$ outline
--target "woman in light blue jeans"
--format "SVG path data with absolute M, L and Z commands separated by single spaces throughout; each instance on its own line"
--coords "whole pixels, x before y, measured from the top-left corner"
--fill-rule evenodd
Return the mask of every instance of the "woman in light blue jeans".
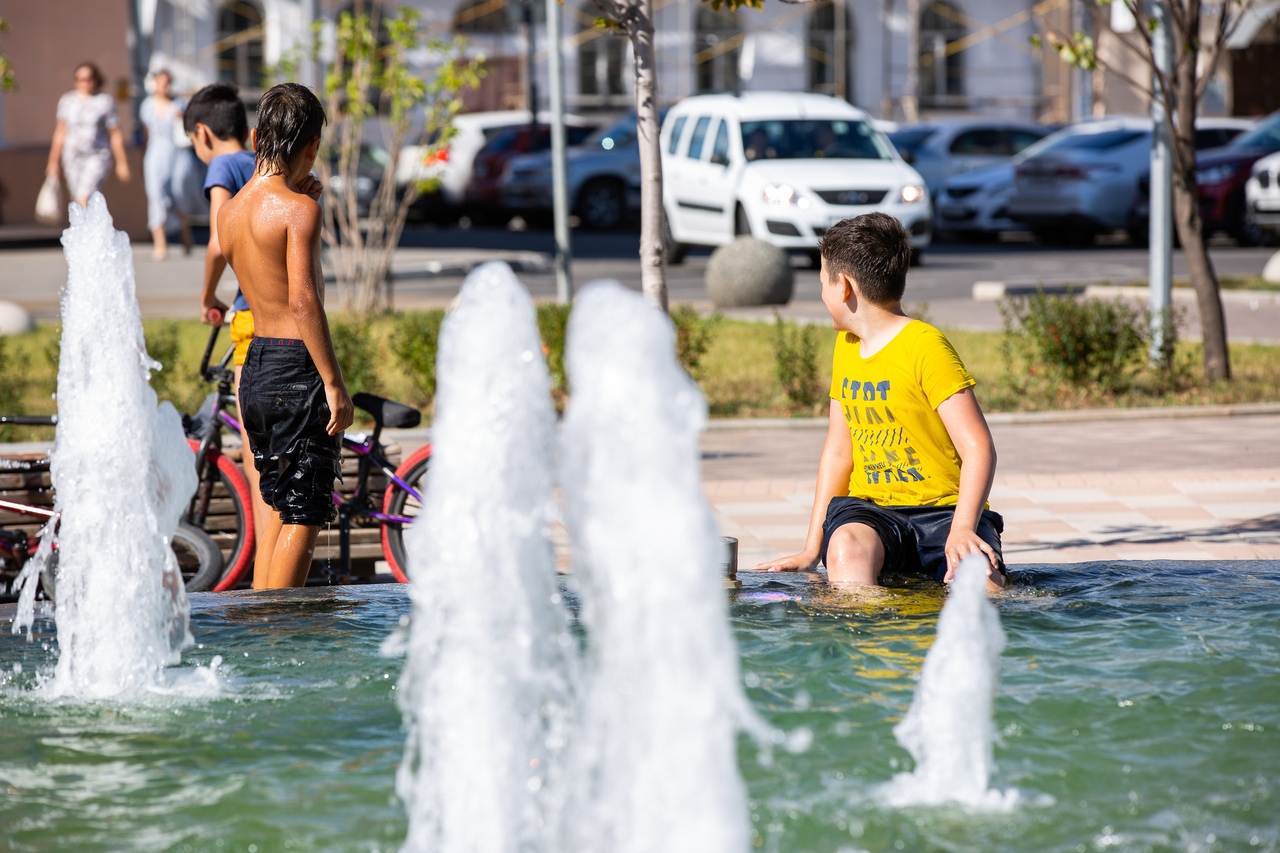
M 171 97 L 172 76 L 167 70 L 159 70 L 154 75 L 154 93 L 142 102 L 139 115 L 147 136 L 143 167 L 148 206 L 148 227 L 153 237 L 153 258 L 163 261 L 167 252 L 167 231 L 170 220 L 175 217 L 179 222 L 185 253 L 191 252 L 191 237 L 188 217 L 175 205 L 172 187 L 175 171 L 175 164 L 180 153 L 176 140 L 176 136 L 185 102 Z

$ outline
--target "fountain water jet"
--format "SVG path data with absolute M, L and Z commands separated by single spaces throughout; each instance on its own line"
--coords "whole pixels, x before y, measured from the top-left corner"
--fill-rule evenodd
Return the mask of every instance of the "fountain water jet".
M 970 806 L 993 808 L 1008 807 L 1014 794 L 988 788 L 993 766 L 994 717 L 993 710 L 1000 657 L 1006 642 L 997 611 L 986 595 L 987 561 L 981 554 L 962 559 L 937 624 L 937 636 L 925 659 L 920 680 L 906 717 L 893 729 L 897 740 L 915 758 L 915 771 L 897 775 L 882 791 L 890 805 L 933 805 L 955 802 Z
M 457 306 L 442 327 L 438 361 L 437 417 L 433 425 L 433 455 L 420 522 L 407 532 L 413 611 L 399 701 L 411 729 L 396 784 L 409 816 L 407 851 L 520 851 L 556 849 L 545 840 L 552 822 L 547 811 L 572 692 L 572 648 L 567 615 L 557 590 L 553 547 L 545 532 L 553 514 L 554 416 L 533 304 L 507 265 L 489 262 L 468 275 Z
M 136 295 L 131 249 L 126 234 L 116 231 L 102 195 L 95 192 L 86 208 L 70 205 L 70 226 L 61 236 L 70 272 L 61 305 L 62 333 L 58 375 L 58 428 L 50 469 L 59 512 L 56 625 L 60 652 L 51 689 L 53 694 L 90 698 L 113 697 L 160 685 L 164 668 L 179 661 L 182 647 L 190 643 L 187 597 L 169 540 L 196 485 L 194 459 L 185 438 L 178 412 L 167 402 L 158 405 L 148 374 L 161 366 L 147 356 Z
M 675 359 L 674 337 L 669 320 L 615 282 L 590 284 L 575 303 L 568 332 L 567 366 L 573 389 L 562 429 L 563 480 L 582 600 L 582 619 L 588 635 L 581 716 L 567 759 L 562 851 L 635 851 L 743 852 L 751 843 L 745 791 L 736 762 L 736 730 L 753 719 L 740 685 L 737 652 L 729 625 L 723 578 L 717 570 L 723 548 L 700 483 L 698 435 L 707 415 L 703 396 Z

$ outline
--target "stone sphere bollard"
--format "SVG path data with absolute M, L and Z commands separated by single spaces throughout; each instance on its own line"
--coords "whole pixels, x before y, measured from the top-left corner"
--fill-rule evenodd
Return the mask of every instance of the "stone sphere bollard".
M 716 308 L 787 304 L 793 293 L 793 273 L 787 252 L 758 238 L 739 236 L 731 243 L 716 249 L 709 259 L 706 272 L 706 284 L 709 296 Z
M 1263 280 L 1269 283 L 1280 283 L 1280 252 L 1276 252 L 1269 258 L 1264 267 L 1262 274 Z
M 0 336 L 19 334 L 31 331 L 36 327 L 30 312 L 16 303 L 5 301 L 0 301 Z

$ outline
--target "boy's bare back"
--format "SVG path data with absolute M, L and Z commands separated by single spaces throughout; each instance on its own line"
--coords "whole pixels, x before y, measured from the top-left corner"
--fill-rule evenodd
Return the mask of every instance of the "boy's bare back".
M 321 208 L 314 195 L 289 187 L 283 174 L 266 176 L 259 174 L 219 210 L 217 225 L 224 255 L 233 269 L 253 313 L 256 337 L 302 339 L 307 337 L 299 322 L 315 321 L 307 314 L 299 315 L 294 312 L 300 300 L 309 303 L 311 297 L 323 304 L 323 278 L 320 265 Z M 318 195 L 319 183 L 314 181 L 304 188 Z

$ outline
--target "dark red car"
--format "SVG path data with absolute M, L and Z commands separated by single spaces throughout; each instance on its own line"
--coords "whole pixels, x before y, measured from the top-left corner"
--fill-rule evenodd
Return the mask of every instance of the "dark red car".
M 1197 156 L 1197 175 L 1198 197 L 1206 236 L 1223 230 L 1244 246 L 1258 243 L 1258 236 L 1246 221 L 1244 188 L 1255 162 L 1267 155 L 1280 150 L 1280 110 L 1265 118 L 1253 129 L 1237 137 L 1227 146 Z
M 539 124 L 535 133 L 531 125 L 526 124 L 497 133 L 480 149 L 473 162 L 472 173 L 465 190 L 465 206 L 472 216 L 493 216 L 501 211 L 501 179 L 510 161 L 518 155 L 547 150 L 551 148 L 550 125 Z M 566 121 L 566 142 L 568 146 L 578 145 L 597 129 L 597 125 Z

